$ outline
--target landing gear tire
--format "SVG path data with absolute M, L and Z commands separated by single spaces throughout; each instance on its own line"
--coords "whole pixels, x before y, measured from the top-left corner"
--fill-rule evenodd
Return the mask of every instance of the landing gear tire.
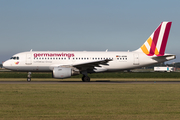
M 82 79 L 83 82 L 90 82 L 90 77 L 86 76 L 83 76 Z
M 28 72 L 27 81 L 28 82 L 32 81 L 31 80 L 31 72 Z
M 27 78 L 27 82 L 30 82 L 31 80 L 31 78 Z

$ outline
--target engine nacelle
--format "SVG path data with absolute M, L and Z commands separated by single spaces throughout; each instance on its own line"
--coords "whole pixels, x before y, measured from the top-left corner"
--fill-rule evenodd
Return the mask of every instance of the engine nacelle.
M 55 67 L 53 70 L 53 77 L 59 79 L 68 78 L 72 76 L 72 75 L 76 75 L 80 74 L 79 71 L 75 71 L 71 69 L 73 68 L 58 67 Z

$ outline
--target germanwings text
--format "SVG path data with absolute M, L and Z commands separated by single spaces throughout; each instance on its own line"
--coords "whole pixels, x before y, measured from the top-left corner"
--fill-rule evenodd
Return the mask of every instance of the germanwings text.
M 34 53 L 34 58 L 39 57 L 66 57 L 71 58 L 69 57 L 74 57 L 74 53 Z

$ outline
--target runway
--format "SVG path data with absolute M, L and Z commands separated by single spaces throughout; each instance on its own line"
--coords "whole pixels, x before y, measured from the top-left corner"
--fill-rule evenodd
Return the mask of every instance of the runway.
M 25 81 L 0 81 L 0 84 L 180 84 L 180 81 L 95 81 L 89 82 L 73 81 L 33 81 L 29 82 Z

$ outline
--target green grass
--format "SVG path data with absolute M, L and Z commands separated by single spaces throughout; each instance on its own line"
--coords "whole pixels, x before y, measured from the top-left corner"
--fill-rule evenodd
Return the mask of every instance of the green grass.
M 91 78 L 180 78 L 180 73 L 178 72 L 165 73 L 161 72 L 138 72 L 140 73 L 132 72 L 126 72 L 128 73 L 120 72 L 114 72 L 110 73 L 99 73 L 89 74 L 87 75 Z M 0 72 L 0 78 L 25 78 L 27 77 L 27 73 L 25 72 Z M 48 72 L 50 73 L 35 72 L 32 72 L 32 78 L 52 78 L 52 73 Z M 82 76 L 83 75 L 79 75 L 75 76 L 72 76 L 72 78 L 81 78 Z
M 56 119 L 69 120 L 69 119 L 76 120 L 84 120 L 86 119 L 91 120 L 96 120 L 103 119 L 101 120 L 119 119 L 130 120 L 134 119 L 145 120 L 157 120 L 161 119 L 166 120 L 172 119 L 175 120 L 180 118 L 180 86 L 175 84 L 97 84 L 99 85 L 93 84 L 42 84 L 0 84 L 0 119 L 15 119 L 19 120 L 24 119 L 31 119 L 35 120 L 40 119 L 52 119 L 52 120 Z

